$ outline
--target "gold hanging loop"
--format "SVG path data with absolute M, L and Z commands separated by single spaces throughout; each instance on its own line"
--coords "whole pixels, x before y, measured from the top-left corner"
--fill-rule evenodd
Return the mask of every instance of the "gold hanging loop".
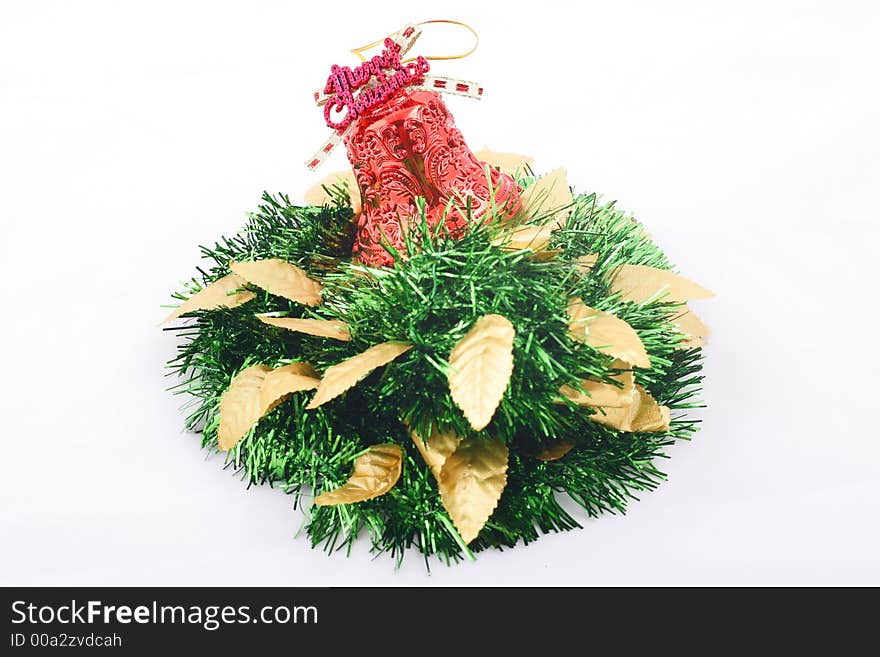
M 422 26 L 432 24 L 448 24 L 462 27 L 469 31 L 474 37 L 474 43 L 472 47 L 464 53 L 451 55 L 441 55 L 425 56 L 425 59 L 434 61 L 462 59 L 472 54 L 477 48 L 479 44 L 479 36 L 475 29 L 465 23 L 459 21 L 438 19 L 426 21 L 416 24 L 418 26 Z M 359 58 L 363 63 L 366 59 L 363 53 L 384 43 L 384 38 L 351 50 L 351 52 Z M 403 63 L 414 61 L 416 57 L 413 57 L 403 60 Z

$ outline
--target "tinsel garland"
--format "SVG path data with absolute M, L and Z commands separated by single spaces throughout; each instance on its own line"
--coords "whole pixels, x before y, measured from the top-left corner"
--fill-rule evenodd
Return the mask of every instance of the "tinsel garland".
M 403 253 L 388 247 L 395 263 L 378 269 L 351 261 L 354 218 L 358 211 L 344 179 L 328 183 L 326 197 L 310 195 L 317 204 L 295 205 L 285 195 L 267 196 L 240 233 L 201 250 L 207 264 L 177 298 L 184 301 L 169 319 L 188 314 L 189 322 L 173 328 L 181 338 L 178 354 L 168 365 L 182 380 L 174 389 L 189 396 L 186 428 L 201 433 L 203 447 L 227 450 L 227 461 L 251 483 L 277 485 L 307 510 L 310 542 L 331 550 L 348 547 L 365 528 L 375 549 L 401 559 L 409 547 L 450 562 L 484 549 L 531 542 L 542 533 L 580 527 L 558 500 L 568 495 L 590 516 L 623 511 L 638 492 L 652 489 L 664 478 L 654 462 L 673 441 L 690 437 L 697 423 L 685 411 L 698 405 L 702 340 L 708 332 L 684 303 L 708 293 L 677 274 L 639 222 L 593 194 L 572 195 L 560 171 L 536 180 L 523 159 L 496 157 L 493 163 L 515 175 L 528 202 L 516 222 L 489 215 L 471 223 L 463 237 L 428 228 L 424 210 L 408 224 Z

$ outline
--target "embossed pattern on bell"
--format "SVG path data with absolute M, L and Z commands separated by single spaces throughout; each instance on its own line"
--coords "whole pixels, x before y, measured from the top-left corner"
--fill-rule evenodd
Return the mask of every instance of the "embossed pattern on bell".
M 348 156 L 356 177 L 361 196 L 363 211 L 359 217 L 353 258 L 372 266 L 391 265 L 394 257 L 382 246 L 383 241 L 399 251 L 403 248 L 405 225 L 417 214 L 416 197 L 425 197 L 427 221 L 433 231 L 442 222 L 453 237 L 460 237 L 467 226 L 467 207 L 473 220 L 480 220 L 494 203 L 500 216 L 510 216 L 518 210 L 521 188 L 510 176 L 490 167 L 488 180 L 483 164 L 472 153 L 439 94 L 435 92 L 402 90 L 387 102 L 369 110 L 358 117 L 345 139 Z M 447 213 L 449 199 L 455 200 Z

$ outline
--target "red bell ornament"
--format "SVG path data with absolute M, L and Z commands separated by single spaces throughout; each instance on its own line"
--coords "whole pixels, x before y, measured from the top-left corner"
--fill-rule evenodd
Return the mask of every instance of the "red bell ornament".
M 416 197 L 424 197 L 428 225 L 433 230 L 442 222 L 453 237 L 461 237 L 468 224 L 468 208 L 472 221 L 478 220 L 495 206 L 495 216 L 510 216 L 518 210 L 521 188 L 510 176 L 490 167 L 479 161 L 468 147 L 440 95 L 436 92 L 402 89 L 386 102 L 378 104 L 359 115 L 343 139 L 360 191 L 363 211 L 358 220 L 357 233 L 352 255 L 355 259 L 372 266 L 390 265 L 395 260 L 382 243 L 399 250 L 403 249 L 406 226 L 417 214 Z
M 435 88 L 477 97 L 482 94 L 482 88 L 466 82 L 440 78 L 426 79 L 430 66 L 425 57 L 420 56 L 404 62 L 401 58 L 421 33 L 415 26 L 408 26 L 392 37 L 385 38 L 383 52 L 353 68 L 334 65 L 323 89 L 315 93 L 315 101 L 323 107 L 325 122 L 337 132 L 307 164 L 312 170 L 319 165 L 340 139 L 344 142 L 359 188 L 362 210 L 360 214 L 352 254 L 353 258 L 371 266 L 391 265 L 395 260 L 390 250 L 404 252 L 406 227 L 419 213 L 416 200 L 420 196 L 426 201 L 426 219 L 431 230 L 436 231 L 439 225 L 454 238 L 462 237 L 469 221 L 478 221 L 488 214 L 504 218 L 519 210 L 520 187 L 511 177 L 478 161 L 465 142 L 444 102 Z

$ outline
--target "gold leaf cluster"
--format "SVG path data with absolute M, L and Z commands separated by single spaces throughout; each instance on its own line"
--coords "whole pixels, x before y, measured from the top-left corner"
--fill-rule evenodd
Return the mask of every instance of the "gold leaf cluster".
M 715 295 L 711 291 L 688 279 L 669 271 L 641 265 L 622 264 L 616 267 L 609 277 L 610 291 L 619 295 L 622 300 L 638 303 L 643 303 L 651 299 L 660 299 L 667 302 L 681 304 L 681 311 L 671 320 L 682 334 L 681 348 L 704 347 L 711 331 L 693 312 L 685 303 L 689 301 L 709 298 Z M 577 267 L 583 271 L 589 271 L 595 266 L 598 257 L 595 253 L 577 259 Z
M 479 318 L 448 355 L 449 394 L 473 429 L 484 433 L 464 438 L 451 431 L 432 427 L 426 436 L 411 430 L 411 438 L 436 480 L 443 505 L 465 544 L 474 540 L 492 516 L 506 486 L 509 455 L 507 444 L 492 435 L 490 424 L 509 385 L 514 367 L 513 349 L 516 329 L 504 315 L 490 314 Z M 667 431 L 670 420 L 669 408 L 659 405 L 645 388 L 636 383 L 633 368 L 651 368 L 647 351 L 635 330 L 618 316 L 586 306 L 577 296 L 568 301 L 568 336 L 614 358 L 615 374 L 604 380 L 588 378 L 560 388 L 559 403 L 584 408 L 591 420 L 621 431 Z M 294 363 L 273 369 L 263 365 L 250 366 L 237 374 L 220 400 L 219 449 L 232 449 L 264 415 L 293 393 L 315 389 L 307 408 L 315 409 L 345 393 L 377 368 L 387 365 L 413 347 L 407 342 L 384 342 L 326 369 L 321 377 L 308 363 Z M 322 304 L 322 284 L 291 263 L 272 259 L 229 264 L 232 272 L 184 301 L 165 321 L 193 311 L 240 306 L 255 297 L 246 284 L 310 307 Z M 557 169 L 522 190 L 520 209 L 492 243 L 507 251 L 531 250 L 535 259 L 550 259 L 558 254 L 549 248 L 552 231 L 563 225 L 574 203 L 563 169 Z M 712 295 L 708 290 L 672 272 L 638 265 L 621 265 L 610 274 L 609 285 L 623 300 L 641 303 L 656 297 L 684 306 L 673 320 L 682 333 L 684 346 L 702 345 L 710 330 L 683 304 Z M 355 458 L 350 478 L 340 487 L 321 493 L 314 501 L 319 506 L 357 503 L 388 493 L 401 476 L 405 451 L 397 444 L 372 445 Z M 339 341 L 351 341 L 350 328 L 340 321 L 258 315 L 260 321 L 273 327 Z M 322 186 L 346 182 L 355 214 L 361 213 L 358 185 L 351 171 L 330 175 L 306 193 L 306 201 L 317 206 L 331 201 Z M 514 154 L 480 151 L 477 158 L 507 173 L 528 172 L 531 158 Z M 535 456 L 544 462 L 564 458 L 576 443 L 562 439 L 545 445 Z M 576 266 L 584 272 L 595 266 L 597 255 L 578 258 Z
M 269 259 L 241 263 L 229 262 L 232 273 L 219 279 L 201 290 L 185 301 L 168 316 L 162 323 L 171 321 L 185 314 L 198 310 L 213 310 L 221 308 L 234 308 L 250 301 L 256 296 L 252 291 L 242 288 L 248 283 L 269 292 L 309 306 L 321 304 L 321 283 L 309 277 L 305 271 L 296 266 L 278 259 Z

